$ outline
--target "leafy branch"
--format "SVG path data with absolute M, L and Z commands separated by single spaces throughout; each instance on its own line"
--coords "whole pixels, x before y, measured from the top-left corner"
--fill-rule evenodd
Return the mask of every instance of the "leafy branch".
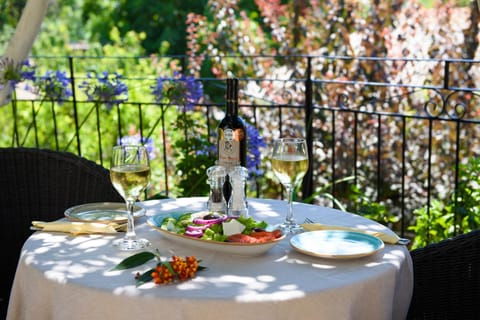
M 184 281 L 193 278 L 197 272 L 206 269 L 205 267 L 198 265 L 201 260 L 197 260 L 195 256 L 189 256 L 182 258 L 178 256 L 174 256 L 169 260 L 162 260 L 161 256 L 157 248 L 155 253 L 148 251 L 140 252 L 124 259 L 116 266 L 111 270 L 123 270 L 137 267 L 155 259 L 156 263 L 155 267 L 148 270 L 142 274 L 138 273 L 135 278 L 136 280 L 136 285 L 139 286 L 145 283 L 152 281 L 158 284 L 168 284 L 177 281 Z

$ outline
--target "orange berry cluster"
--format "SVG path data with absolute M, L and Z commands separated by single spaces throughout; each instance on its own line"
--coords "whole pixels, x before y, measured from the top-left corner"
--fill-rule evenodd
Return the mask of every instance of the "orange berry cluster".
M 198 268 L 198 260 L 193 256 L 188 256 L 184 259 L 178 256 L 172 256 L 171 260 L 167 262 L 159 263 L 151 274 L 155 284 L 167 284 L 177 280 L 183 281 L 194 277 L 196 272 Z

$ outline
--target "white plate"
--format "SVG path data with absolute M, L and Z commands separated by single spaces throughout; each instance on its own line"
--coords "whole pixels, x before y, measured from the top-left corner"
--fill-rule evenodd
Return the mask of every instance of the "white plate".
M 126 204 L 123 203 L 102 202 L 104 203 L 92 203 L 75 206 L 68 209 L 64 212 L 65 216 L 70 219 L 75 221 L 90 222 L 110 222 L 123 223 L 127 221 Z M 135 204 L 134 211 L 134 218 L 136 219 L 144 215 L 145 215 L 145 209 Z
M 383 241 L 376 237 L 366 234 L 352 231 L 334 230 L 320 230 L 316 231 L 305 232 L 294 236 L 290 239 L 291 246 L 296 250 L 302 253 L 313 256 L 325 258 L 342 259 L 346 259 L 362 257 L 371 255 L 379 251 L 385 247 Z
M 213 250 L 219 252 L 236 255 L 253 256 L 257 256 L 265 253 L 280 242 L 285 236 L 282 237 L 269 242 L 252 244 L 231 242 L 223 242 L 208 240 L 204 240 L 182 235 L 160 228 L 161 225 L 164 219 L 171 216 L 177 218 L 181 214 L 177 213 L 178 214 L 158 214 L 151 217 L 146 222 L 152 227 L 157 230 L 165 237 L 170 240 L 189 246 L 205 249 Z

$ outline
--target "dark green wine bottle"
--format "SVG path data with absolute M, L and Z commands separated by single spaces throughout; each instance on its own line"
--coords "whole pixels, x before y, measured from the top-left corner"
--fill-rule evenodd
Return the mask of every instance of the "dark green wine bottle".
M 220 123 L 217 130 L 218 138 L 217 140 L 218 164 L 223 166 L 227 169 L 227 174 L 223 188 L 224 197 L 228 205 L 232 190 L 228 174 L 228 172 L 236 166 L 240 165 L 246 168 L 247 146 L 247 134 L 245 122 L 238 114 L 238 79 L 232 78 L 227 78 L 226 103 L 226 112 L 225 116 Z
M 227 172 L 235 166 L 240 165 L 246 167 L 247 147 L 247 134 L 245 122 L 238 114 L 238 79 L 232 78 L 227 78 L 226 105 L 226 112 L 225 116 L 220 123 L 217 130 L 218 136 L 217 144 L 218 156 L 218 164 L 227 168 Z

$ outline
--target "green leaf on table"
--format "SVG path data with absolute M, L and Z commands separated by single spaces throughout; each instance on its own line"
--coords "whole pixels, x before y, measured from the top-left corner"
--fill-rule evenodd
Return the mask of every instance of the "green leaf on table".
M 149 282 L 153 280 L 152 274 L 155 270 L 155 268 L 153 268 L 145 272 L 137 277 L 136 286 L 139 286 L 145 283 Z
M 115 267 L 111 270 L 123 270 L 139 266 L 156 257 L 157 255 L 151 252 L 145 251 L 146 252 L 141 252 L 128 257 L 123 260 Z
M 178 274 L 174 271 L 174 270 L 172 266 L 169 261 L 164 261 L 166 262 L 162 262 L 162 266 L 163 265 L 168 269 L 171 274 L 176 275 Z

